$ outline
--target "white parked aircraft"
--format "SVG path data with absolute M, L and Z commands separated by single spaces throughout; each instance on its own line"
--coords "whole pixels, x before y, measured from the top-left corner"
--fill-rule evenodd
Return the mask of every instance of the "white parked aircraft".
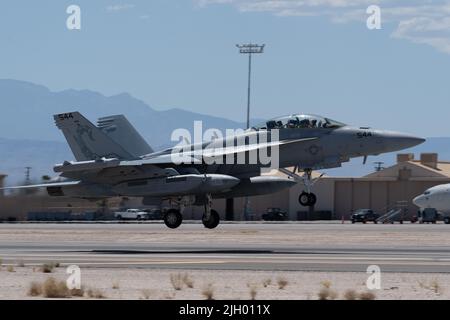
M 431 188 L 427 190 L 422 194 L 413 199 L 414 204 L 422 209 L 431 208 L 435 209 L 440 212 L 447 214 L 450 214 L 450 184 L 442 184 L 444 185 L 439 185 Z

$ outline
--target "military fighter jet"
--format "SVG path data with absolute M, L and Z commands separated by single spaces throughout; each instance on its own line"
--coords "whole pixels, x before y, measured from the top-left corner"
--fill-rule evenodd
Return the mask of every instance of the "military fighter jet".
M 170 229 L 181 226 L 183 209 L 187 206 L 196 205 L 204 206 L 203 225 L 213 230 L 219 223 L 219 214 L 211 208 L 211 198 L 229 198 L 269 194 L 292 186 L 299 182 L 304 184 L 304 190 L 299 196 L 299 203 L 304 206 L 314 206 L 317 200 L 311 189 L 317 180 L 312 178 L 312 170 L 338 167 L 355 157 L 364 157 L 364 164 L 369 156 L 408 148 L 423 143 L 424 139 L 406 134 L 363 127 L 354 127 L 320 116 L 304 114 L 295 114 L 270 120 L 236 135 L 230 135 L 207 142 L 184 145 L 181 153 L 179 146 L 156 152 L 149 146 L 123 115 L 99 118 L 97 127 L 77 112 L 54 115 L 57 127 L 61 129 L 77 161 L 67 161 L 54 167 L 59 176 L 53 183 L 15 188 L 27 188 L 44 187 L 50 196 L 63 196 L 96 200 L 114 197 L 142 197 L 144 205 L 159 204 L 167 200 L 171 208 L 164 215 L 164 222 Z M 277 166 L 287 177 L 261 175 L 261 170 L 269 166 L 257 154 L 256 161 L 250 162 L 252 152 L 264 150 L 272 156 L 277 152 Z M 231 161 L 209 161 L 226 158 Z M 239 163 L 238 158 L 245 161 Z

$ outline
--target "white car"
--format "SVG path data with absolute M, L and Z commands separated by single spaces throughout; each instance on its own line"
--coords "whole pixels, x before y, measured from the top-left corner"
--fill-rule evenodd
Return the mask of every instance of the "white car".
M 114 216 L 115 216 L 116 219 L 121 220 L 143 220 L 147 219 L 148 215 L 149 214 L 145 211 L 138 209 L 128 209 L 125 211 L 115 212 Z

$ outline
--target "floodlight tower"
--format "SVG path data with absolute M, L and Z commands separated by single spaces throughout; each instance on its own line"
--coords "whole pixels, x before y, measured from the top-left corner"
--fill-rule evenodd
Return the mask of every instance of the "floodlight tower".
M 239 50 L 239 54 L 248 54 L 248 60 L 249 58 L 248 67 L 248 85 L 247 108 L 247 117 L 246 128 L 249 129 L 250 127 L 250 112 L 251 90 L 251 82 L 252 60 L 252 54 L 262 54 L 264 51 L 265 44 L 261 45 L 249 43 L 247 44 L 237 44 L 236 46 Z M 249 218 L 250 203 L 248 197 L 245 197 L 245 206 L 244 211 L 245 219 L 248 220 Z
M 247 129 L 250 128 L 250 110 L 251 82 L 252 60 L 252 55 L 255 54 L 262 54 L 264 51 L 265 44 L 261 45 L 249 43 L 250 44 L 237 44 L 236 46 L 239 50 L 240 55 L 241 54 L 248 54 L 249 61 L 248 66 L 248 86 L 247 107 Z

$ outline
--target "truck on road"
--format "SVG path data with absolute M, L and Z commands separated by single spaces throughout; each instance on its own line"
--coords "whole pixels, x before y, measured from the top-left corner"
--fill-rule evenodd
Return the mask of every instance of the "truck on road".
M 148 212 L 138 209 L 128 209 L 124 211 L 115 212 L 114 217 L 118 220 L 146 220 L 148 217 Z

